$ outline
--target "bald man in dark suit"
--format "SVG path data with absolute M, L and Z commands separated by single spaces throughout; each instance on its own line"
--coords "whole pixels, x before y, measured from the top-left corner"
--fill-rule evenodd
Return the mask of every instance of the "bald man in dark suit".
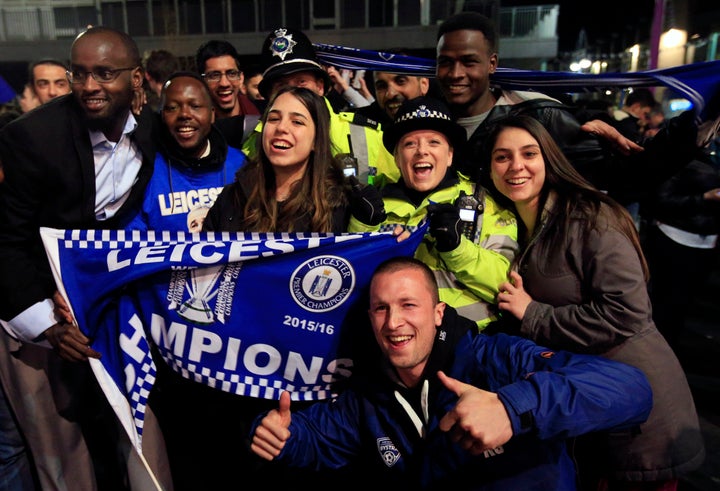
M 0 314 L 7 332 L 0 332 L 0 378 L 20 428 L 31 451 L 42 489 L 70 490 L 127 489 L 135 479 L 126 464 L 128 441 L 94 377 L 88 359 L 101 357 L 68 315 L 57 315 L 61 302 L 40 237 L 39 227 L 66 229 L 113 229 L 137 211 L 152 171 L 155 153 L 153 116 L 147 108 L 136 116 L 131 110 L 136 91 L 141 89 L 143 77 L 140 54 L 134 41 L 125 33 L 104 27 L 93 27 L 80 34 L 73 42 L 68 77 L 73 93 L 56 99 L 6 125 L 0 133 L 0 160 L 4 165 L 5 179 L 0 190 Z M 171 487 L 162 437 L 150 412 L 143 441 L 143 453 L 165 490 Z

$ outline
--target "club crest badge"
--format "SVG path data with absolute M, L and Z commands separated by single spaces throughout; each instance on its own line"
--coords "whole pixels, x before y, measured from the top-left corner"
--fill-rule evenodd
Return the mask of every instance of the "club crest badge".
M 401 456 L 399 451 L 389 437 L 377 438 L 376 442 L 378 451 L 383 461 L 387 467 L 392 467 L 398 461 Z
M 333 256 L 319 256 L 306 261 L 293 272 L 290 281 L 290 292 L 296 303 L 304 309 L 313 312 L 326 312 L 334 309 L 346 301 L 354 287 L 356 275 L 350 263 L 341 257 Z
M 287 34 L 287 29 L 279 29 L 275 31 L 274 30 L 275 38 L 271 43 L 270 48 L 273 56 L 278 56 L 283 61 L 285 61 L 285 57 L 293 52 L 293 47 L 298 43 L 291 38 L 293 38 L 293 34 Z

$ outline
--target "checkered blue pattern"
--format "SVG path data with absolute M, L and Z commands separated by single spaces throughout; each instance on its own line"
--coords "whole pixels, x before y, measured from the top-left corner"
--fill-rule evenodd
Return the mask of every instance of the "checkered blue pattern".
M 325 381 L 324 375 L 309 382 L 300 375 L 287 379 L 281 371 L 258 374 L 244 366 L 227 367 L 218 353 L 204 351 L 201 357 L 189 357 L 187 349 L 174 351 L 158 346 L 166 360 L 153 360 L 151 346 L 156 330 L 161 339 L 164 331 L 174 334 L 172 347 L 204 342 L 200 331 L 212 330 L 220 346 L 225 346 L 232 338 L 260 344 L 268 341 L 281 354 L 293 350 L 304 361 L 319 358 L 330 362 L 338 353 L 337 336 L 345 315 L 377 263 L 388 257 L 413 254 L 425 231 L 398 243 L 391 234 L 377 232 L 346 234 L 341 238 L 331 234 L 263 234 L 220 232 L 189 233 L 178 231 L 61 230 L 44 228 L 41 234 L 56 280 L 67 297 L 81 330 L 94 340 L 92 346 L 102 353 L 103 380 L 113 381 L 114 387 L 102 385 L 124 427 L 128 429 L 138 451 L 142 451 L 142 437 L 149 396 L 158 374 L 155 363 L 167 363 L 183 377 L 232 394 L 265 399 L 277 399 L 282 391 L 288 391 L 294 401 L 315 401 L 333 397 L 335 385 Z M 330 300 L 338 302 L 333 310 L 321 310 L 328 305 L 303 304 L 291 288 L 318 274 L 315 269 L 325 261 L 354 275 L 343 279 L 350 296 L 340 298 L 334 293 Z M 183 318 L 176 306 L 198 307 L 190 301 L 199 298 L 210 305 L 201 308 L 213 308 L 215 327 L 209 327 L 191 316 Z M 221 268 L 242 261 L 242 278 L 229 276 L 225 284 L 216 284 L 214 265 Z M 281 315 L 266 327 L 267 311 L 263 307 L 268 295 L 273 295 L 275 311 Z M 235 322 L 228 322 L 232 315 L 241 316 L 249 325 L 263 328 L 240 333 Z M 127 399 L 127 409 L 115 399 L 119 392 Z M 183 277 L 180 272 L 199 271 L 199 275 Z M 328 326 L 328 330 L 310 329 L 311 325 Z M 184 293 L 176 299 L 174 290 L 176 286 Z M 288 242 L 288 247 L 278 247 L 278 241 Z M 293 336 L 285 336 L 286 329 L 293 329 Z M 338 326 L 338 332 L 330 332 L 329 326 Z M 274 261 L 269 269 L 265 259 Z M 330 371 L 330 363 L 320 369 Z M 235 242 L 252 241 L 248 245 Z
M 135 382 L 128 392 L 128 396 L 131 403 L 130 405 L 133 413 L 133 417 L 138 434 L 142 437 L 147 400 L 156 379 L 156 367 L 148 350 L 142 362 L 135 367 L 140 369 L 134 374 L 136 375 Z
M 177 373 L 185 378 L 226 392 L 249 397 L 269 399 L 279 399 L 280 394 L 284 391 L 289 391 L 292 395 L 292 400 L 299 401 L 317 401 L 335 396 L 329 384 L 323 385 L 319 384 L 311 388 L 297 388 L 292 384 L 282 381 L 274 381 L 260 377 L 240 376 L 236 374 L 228 374 L 224 372 L 200 367 L 194 364 L 184 364 L 170 355 L 163 354 L 166 363 Z
M 426 105 L 421 105 L 416 109 L 410 112 L 401 115 L 395 122 L 395 124 L 411 120 L 420 119 L 438 119 L 442 120 L 451 121 L 450 116 L 444 112 L 437 110 L 429 110 Z

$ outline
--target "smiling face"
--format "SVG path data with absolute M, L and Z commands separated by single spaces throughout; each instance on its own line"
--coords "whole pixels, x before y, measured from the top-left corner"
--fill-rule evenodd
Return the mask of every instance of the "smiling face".
M 537 210 L 545 180 L 545 162 L 537 140 L 527 131 L 521 128 L 507 127 L 498 133 L 491 155 L 491 176 L 493 183 L 499 192 L 514 202 L 519 211 L 528 210 Z
M 187 156 L 197 158 L 201 157 L 207 147 L 208 138 L 214 119 L 214 110 L 210 95 L 202 82 L 194 78 L 181 76 L 172 79 L 164 89 L 161 112 L 163 121 L 171 135 Z
M 418 77 L 379 71 L 373 73 L 376 96 L 377 103 L 393 121 L 398 109 L 404 101 L 425 95 L 429 87 L 429 79 L 424 77 Z
M 268 113 L 263 126 L 262 139 L 263 151 L 274 168 L 283 168 L 286 172 L 290 170 L 303 171 L 307 165 L 314 146 L 316 128 L 310 113 L 303 103 L 291 93 L 285 92 L 276 97 Z
M 103 131 L 111 141 L 117 141 L 122 131 L 123 126 L 131 107 L 135 89 L 141 87 L 143 78 L 141 68 L 132 57 L 118 34 L 106 31 L 86 32 L 74 41 L 71 52 L 71 71 L 86 73 L 95 70 L 112 70 L 133 68 L 120 71 L 114 80 L 104 83 L 99 83 L 89 74 L 83 82 L 71 84 L 72 92 L 84 112 L 89 126 L 93 129 Z
M 206 79 L 206 81 L 212 95 L 214 104 L 221 116 L 234 116 L 240 114 L 240 106 L 238 102 L 238 97 L 243 80 L 242 72 L 241 71 L 237 80 L 229 80 L 226 74 L 229 71 L 239 71 L 235 58 L 229 55 L 220 56 L 209 58 L 205 61 L 204 73 L 207 74 L 214 72 L 218 72 L 222 74 L 219 80 L 215 82 Z
M 375 338 L 382 352 L 395 368 L 402 381 L 409 387 L 415 386 L 420 379 L 432 349 L 437 327 L 441 325 L 445 304 L 437 301 L 423 272 L 418 268 L 403 268 L 403 269 L 376 274 L 371 281 L 369 315 Z
M 402 176 L 404 183 L 411 189 L 422 192 L 434 189 L 443 179 L 452 163 L 453 151 L 444 134 L 431 130 L 417 130 L 405 134 L 398 142 L 395 149 L 395 160 Z
M 483 33 L 475 30 L 459 30 L 445 33 L 438 41 L 437 50 L 436 76 L 442 92 L 447 102 L 460 117 L 466 117 L 480 114 L 490 109 L 492 105 L 488 100 L 491 96 L 489 91 L 490 75 L 496 71 L 498 61 L 497 54 L 493 53 Z

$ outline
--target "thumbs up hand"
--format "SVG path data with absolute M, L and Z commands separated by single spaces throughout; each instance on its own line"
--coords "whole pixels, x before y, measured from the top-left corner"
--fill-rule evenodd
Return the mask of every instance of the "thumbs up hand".
M 285 391 L 281 394 L 279 402 L 279 408 L 270 411 L 261 421 L 257 427 L 253 436 L 251 447 L 252 451 L 262 458 L 271 461 L 280 454 L 291 434 L 289 428 L 291 421 L 291 416 L 290 403 L 291 405 L 290 393 Z
M 438 424 L 442 431 L 449 432 L 451 440 L 473 455 L 478 455 L 507 443 L 513 435 L 511 421 L 503 404 L 496 393 L 483 390 L 450 377 L 440 371 L 437 376 L 446 388 L 456 394 L 459 398 L 455 407 L 445 414 Z

